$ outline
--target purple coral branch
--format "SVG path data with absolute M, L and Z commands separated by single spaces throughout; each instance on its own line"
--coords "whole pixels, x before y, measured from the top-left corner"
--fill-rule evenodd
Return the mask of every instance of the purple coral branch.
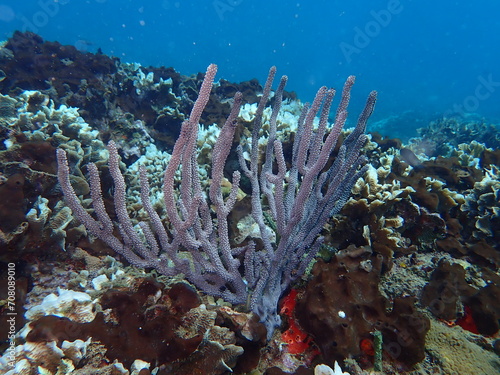
M 127 211 L 125 182 L 120 167 L 118 152 L 115 143 L 109 142 L 109 170 L 114 182 L 114 205 L 121 239 L 113 234 L 114 225 L 104 207 L 97 168 L 93 164 L 89 165 L 91 194 L 97 221 L 86 211 L 71 186 L 67 159 L 64 151 L 57 149 L 59 181 L 67 204 L 91 234 L 99 238 L 137 267 L 152 268 L 165 275 L 182 274 L 202 291 L 236 304 L 245 303 L 249 298 L 251 310 L 260 316 L 267 328 L 269 338 L 280 323 L 277 307 L 278 300 L 291 283 L 301 276 L 318 251 L 323 241 L 319 234 L 329 217 L 341 209 L 348 197 L 353 184 L 364 172 L 364 157 L 359 155 L 366 138 L 364 134 L 367 120 L 373 111 L 376 95 L 371 93 L 356 127 L 343 144 L 335 161 L 327 167 L 346 119 L 353 77 L 347 78 L 332 129 L 328 131 L 327 120 L 335 92 L 322 86 L 311 106 L 304 106 L 293 146 L 293 154 L 288 167 L 281 141 L 277 140 L 276 123 L 287 79 L 283 77 L 276 92 L 270 123 L 268 143 L 261 161 L 258 142 L 264 117 L 264 109 L 270 97 L 272 84 L 276 71 L 274 67 L 270 70 L 254 120 L 249 164 L 244 158 L 242 147 L 237 147 L 241 169 L 250 181 L 252 188 L 252 216 L 259 228 L 263 247 L 258 250 L 253 242 L 237 249 L 231 246 L 228 224 L 228 217 L 236 202 L 240 178 L 240 172 L 233 172 L 231 191 L 226 195 L 222 193 L 223 173 L 233 140 L 242 98 L 240 92 L 235 95 L 233 108 L 221 131 L 213 150 L 211 183 L 208 193 L 210 204 L 206 199 L 199 179 L 196 144 L 199 120 L 209 98 L 217 67 L 212 64 L 208 68 L 197 99 L 189 117 L 182 125 L 181 131 L 164 174 L 164 204 L 173 230 L 169 234 L 150 201 L 147 173 L 144 167 L 140 167 L 141 200 L 150 220 L 134 226 Z M 275 223 L 279 242 L 274 245 L 264 213 L 263 195 Z M 314 130 L 313 121 L 320 114 L 319 126 Z M 174 177 L 180 169 L 181 180 L 178 185 Z M 244 259 L 242 273 L 240 254 Z

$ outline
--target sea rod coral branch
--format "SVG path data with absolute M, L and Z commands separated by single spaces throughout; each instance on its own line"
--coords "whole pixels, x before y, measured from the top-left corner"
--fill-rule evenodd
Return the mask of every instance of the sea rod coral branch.
M 259 140 L 264 119 L 264 108 L 269 100 L 276 67 L 271 68 L 258 107 L 253 125 L 249 162 L 245 159 L 243 147 L 238 145 L 238 157 L 241 169 L 251 183 L 252 216 L 259 228 L 262 244 L 259 248 L 251 241 L 244 246 L 234 247 L 230 240 L 228 217 L 235 204 L 240 180 L 240 171 L 233 172 L 230 194 L 222 193 L 223 173 L 233 140 L 242 98 L 240 93 L 235 94 L 233 107 L 213 148 L 210 189 L 205 193 L 199 176 L 196 144 L 199 120 L 209 98 L 217 67 L 212 64 L 208 68 L 196 101 L 189 117 L 183 124 L 164 175 L 163 191 L 165 208 L 172 229 L 168 232 L 150 201 L 148 177 L 145 168 L 140 168 L 141 202 L 150 220 L 134 226 L 127 211 L 125 182 L 120 167 L 118 151 L 113 141 L 109 143 L 109 169 L 114 185 L 114 201 L 117 223 L 113 224 L 104 207 L 98 172 L 95 165 L 89 164 L 91 196 L 96 219 L 85 210 L 71 185 L 67 157 L 63 150 L 57 149 L 58 177 L 67 204 L 92 235 L 99 238 L 136 267 L 152 268 L 168 276 L 181 274 L 203 292 L 236 304 L 243 304 L 250 300 L 250 309 L 258 315 L 267 328 L 269 338 L 280 323 L 277 307 L 279 299 L 294 280 L 301 276 L 318 251 L 323 240 L 319 234 L 327 220 L 343 207 L 355 182 L 367 170 L 361 149 L 366 140 L 365 132 L 366 122 L 372 113 L 376 99 L 376 92 L 371 93 L 355 128 L 342 144 L 333 163 L 329 163 L 347 117 L 347 108 L 354 77 L 347 78 L 331 131 L 326 124 L 335 92 L 324 87 L 319 90 L 312 105 L 305 105 L 293 144 L 292 160 L 286 160 L 281 141 L 277 139 L 276 122 L 287 78 L 282 77 L 275 95 L 264 154 L 260 155 Z M 268 209 L 271 213 L 280 241 L 274 245 L 263 213 Z M 120 238 L 113 233 L 115 225 L 119 230 Z M 319 125 L 315 128 L 314 119 L 320 117 Z M 175 181 L 180 171 L 180 183 Z

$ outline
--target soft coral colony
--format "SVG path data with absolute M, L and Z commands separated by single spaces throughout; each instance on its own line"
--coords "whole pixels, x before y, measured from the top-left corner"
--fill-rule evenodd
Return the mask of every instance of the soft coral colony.
M 220 132 L 212 153 L 211 180 L 208 195 L 210 202 L 206 201 L 199 176 L 196 144 L 199 120 L 208 100 L 217 68 L 210 64 L 190 116 L 184 122 L 164 175 L 163 193 L 167 217 L 172 227 L 169 234 L 150 201 L 148 177 L 145 167 L 140 168 L 141 202 L 151 221 L 139 223 L 141 234 L 134 227 L 126 208 L 126 185 L 119 166 L 118 151 L 113 141 L 109 145 L 109 170 L 114 182 L 114 203 L 121 240 L 113 234 L 113 223 L 106 211 L 102 197 L 97 167 L 89 165 L 91 195 L 97 220 L 93 219 L 83 207 L 71 186 L 66 155 L 62 149 L 58 150 L 58 177 L 68 205 L 90 233 L 99 238 L 137 267 L 152 268 L 167 276 L 182 274 L 201 291 L 234 304 L 243 304 L 249 301 L 249 307 L 266 326 L 269 339 L 280 324 L 278 300 L 294 281 L 302 275 L 319 250 L 323 240 L 319 233 L 330 216 L 339 212 L 348 198 L 353 185 L 367 168 L 357 168 L 366 161 L 359 153 L 366 140 L 364 132 L 375 102 L 375 92 L 371 94 L 356 127 L 343 143 L 334 162 L 325 168 L 336 145 L 347 116 L 347 106 L 354 77 L 348 77 L 332 129 L 327 131 L 327 121 L 334 92 L 322 86 L 313 103 L 301 115 L 288 168 L 281 141 L 276 138 L 276 120 L 281 104 L 286 77 L 282 78 L 276 93 L 264 155 L 260 156 L 259 143 L 263 111 L 270 94 L 275 68 L 271 68 L 255 117 L 249 163 L 244 159 L 242 146 L 238 148 L 240 166 L 252 187 L 251 214 L 258 227 L 262 244 L 259 250 L 253 241 L 241 247 L 231 247 L 227 218 L 236 203 L 241 175 L 237 170 L 233 173 L 230 190 L 225 200 L 222 190 L 225 164 L 232 144 L 241 102 L 241 93 L 235 93 L 232 110 Z M 263 197 L 266 197 L 278 243 L 274 244 L 264 214 Z M 318 129 L 314 132 L 313 123 L 323 103 Z M 180 166 L 181 181 L 176 191 L 175 175 Z M 215 208 L 212 215 L 210 204 Z
M 498 197 L 498 152 L 474 143 L 460 149 L 460 155 L 425 161 L 415 168 L 404 163 L 399 142 L 365 135 L 366 124 L 374 108 L 376 93 L 371 92 L 353 130 L 343 131 L 354 77 L 349 77 L 338 96 L 338 108 L 329 119 L 335 91 L 322 86 L 311 104 L 302 104 L 285 88 L 286 76 L 272 89 L 276 71 L 273 66 L 263 87 L 255 80 L 234 84 L 224 80 L 214 83 L 217 67 L 210 64 L 205 75 L 185 78 L 170 68 L 146 68 L 136 64 L 126 64 L 101 54 L 82 54 L 72 47 L 44 41 L 32 33 L 16 33 L 0 50 L 1 69 L 0 122 L 2 140 L 0 193 L 11 198 L 0 203 L 0 245 L 4 250 L 1 260 L 16 265 L 17 313 L 14 362 L 9 362 L 8 350 L 0 360 L 0 368 L 8 373 L 139 374 L 312 373 L 315 364 L 327 363 L 341 374 L 337 361 L 355 375 L 383 366 L 387 374 L 418 368 L 428 372 L 436 362 L 448 373 L 467 373 L 466 361 L 470 348 L 450 354 L 439 327 L 462 326 L 488 339 L 498 331 L 498 276 L 495 270 L 500 261 L 495 249 Z M 447 325 L 429 319 L 419 303 Z M 466 263 L 459 257 L 475 259 L 477 266 Z M 418 144 L 408 146 L 422 158 Z M 480 271 L 482 276 L 473 283 L 469 280 Z M 334 371 L 318 366 L 319 373 Z M 132 264 L 126 268 L 116 258 Z M 495 359 L 483 363 L 495 367 Z

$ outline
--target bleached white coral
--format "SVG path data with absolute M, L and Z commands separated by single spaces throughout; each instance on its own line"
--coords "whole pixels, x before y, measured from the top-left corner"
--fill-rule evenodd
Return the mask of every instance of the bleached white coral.
M 159 150 L 154 143 L 150 143 L 145 149 L 145 153 L 138 158 L 135 162 L 128 167 L 128 174 L 132 179 L 128 185 L 127 199 L 129 200 L 131 206 L 135 206 L 140 209 L 134 212 L 137 218 L 147 219 L 147 216 L 140 203 L 139 168 L 141 165 L 145 167 L 149 178 L 150 192 L 150 197 L 153 207 L 163 213 L 163 175 L 169 163 L 171 156 L 168 152 Z M 219 135 L 221 129 L 214 124 L 207 127 L 199 125 L 197 142 L 199 159 L 198 157 L 199 167 L 200 183 L 208 185 L 210 180 L 209 176 L 212 154 L 213 149 Z M 180 182 L 180 171 L 176 172 L 176 181 Z
M 43 374 L 51 375 L 56 374 L 68 374 L 72 373 L 75 367 L 86 354 L 87 348 L 91 341 L 91 338 L 86 341 L 78 340 L 71 342 L 67 341 L 63 341 L 61 348 L 56 345 L 56 341 L 31 343 L 33 342 L 29 342 L 16 346 L 13 360 L 9 357 L 10 353 L 6 353 L 0 360 L 0 373 L 7 375 L 20 375 Z
M 75 365 L 78 364 L 81 359 L 86 355 L 88 346 L 91 342 L 90 338 L 86 341 L 78 339 L 74 341 L 63 341 L 61 348 L 65 356 L 70 359 Z
M 298 120 L 303 106 L 300 101 L 293 100 L 284 102 L 277 117 L 276 122 L 277 138 L 285 142 L 289 139 L 291 134 L 296 132 L 298 127 Z M 250 122 L 254 120 L 258 105 L 255 103 L 251 104 L 247 103 L 241 107 L 239 115 L 240 119 L 246 122 Z M 269 129 L 269 122 L 272 112 L 272 107 L 266 107 L 263 112 L 262 125 L 262 131 L 263 133 L 259 139 L 259 144 L 263 145 L 267 143 L 266 133 Z M 247 137 L 244 137 L 239 141 L 245 150 L 250 147 L 252 139 L 248 131 Z M 315 117 L 314 121 L 314 125 L 317 126 L 319 119 Z M 244 157 L 248 159 L 248 155 L 245 152 Z
M 334 370 L 329 367 L 328 365 L 322 364 L 316 366 L 314 372 L 315 375 L 350 375 L 349 373 L 345 372 L 343 372 L 340 366 L 337 361 L 335 361 L 334 368 Z
M 371 200 L 377 200 L 386 201 L 395 199 L 404 192 L 414 192 L 413 188 L 409 186 L 401 188 L 399 181 L 394 180 L 390 183 L 384 183 L 378 182 L 386 176 L 386 168 L 382 166 L 376 169 L 370 164 L 367 171 L 363 177 L 359 179 L 353 187 L 352 193 L 356 195 L 360 195 L 364 198 L 367 198 Z
M 118 68 L 127 76 L 131 77 L 133 84 L 136 89 L 137 95 L 143 95 L 147 91 L 154 90 L 158 90 L 162 86 L 167 86 L 171 87 L 173 82 L 171 78 L 165 80 L 160 77 L 158 82 L 155 83 L 154 78 L 154 72 L 150 72 L 145 74 L 140 63 L 121 63 Z
M 473 235 L 478 238 L 488 237 L 493 235 L 493 229 L 491 225 L 492 220 L 500 216 L 500 170 L 493 165 L 490 169 L 485 169 L 485 174 L 482 180 L 475 183 L 473 189 L 465 197 L 465 203 L 460 207 L 461 211 L 465 212 L 476 220 L 475 224 L 476 230 Z
M 32 91 L 26 90 L 14 99 L 16 100 L 17 118 L 10 118 L 10 126 L 15 129 L 19 129 L 28 139 L 42 141 L 52 137 L 69 139 L 68 135 L 73 139 L 87 144 L 96 142 L 99 131 L 93 128 L 80 116 L 78 108 L 61 105 L 56 108 L 54 102 L 46 95 L 38 91 Z M 31 103 L 39 103 L 34 105 Z
M 215 124 L 206 127 L 199 125 L 197 142 L 198 148 L 198 161 L 200 164 L 200 171 L 199 171 L 203 181 L 204 179 L 208 179 L 207 171 L 211 165 L 212 161 L 212 153 L 216 142 L 219 136 L 220 132 L 220 128 Z
M 139 359 L 136 359 L 133 363 L 131 367 L 131 371 L 132 371 L 131 375 L 137 375 L 144 369 L 149 370 L 151 365 L 150 363 L 143 361 Z
M 480 159 L 481 155 L 484 151 L 488 149 L 485 145 L 476 141 L 473 141 L 469 143 L 463 143 L 458 145 L 458 149 L 452 149 L 451 156 L 457 157 L 461 165 L 464 166 L 474 167 L 475 168 L 480 169 Z
M 40 305 L 35 306 L 26 311 L 25 316 L 28 320 L 35 320 L 43 316 L 52 315 L 69 318 L 76 322 L 91 322 L 95 317 L 91 296 L 86 293 L 63 289 L 58 289 L 58 295 L 52 293 L 45 297 Z

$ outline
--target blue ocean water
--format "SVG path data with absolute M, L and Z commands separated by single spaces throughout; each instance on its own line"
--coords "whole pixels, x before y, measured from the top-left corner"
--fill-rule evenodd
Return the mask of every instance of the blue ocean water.
M 371 89 L 379 90 L 379 100 L 373 119 L 377 121 L 394 115 L 424 121 L 444 115 L 471 116 L 490 122 L 498 122 L 500 117 L 500 3 L 496 0 L 469 1 L 393 0 L 321 1 L 201 0 L 197 1 L 67 0 L 10 1 L 0 0 L 0 39 L 6 39 L 16 30 L 31 30 L 48 40 L 74 45 L 80 49 L 95 52 L 99 48 L 106 54 L 117 56 L 127 62 L 138 62 L 144 65 L 171 66 L 186 76 L 203 70 L 212 62 L 219 65 L 218 77 L 237 82 L 254 78 L 264 81 L 269 67 L 276 64 L 279 74 L 289 75 L 288 90 L 295 90 L 302 101 L 310 101 L 320 85 L 340 87 L 347 76 L 353 74 L 358 77 L 352 100 L 352 112 L 357 113 Z M 408 121 L 398 131 L 414 136 L 416 126 Z

